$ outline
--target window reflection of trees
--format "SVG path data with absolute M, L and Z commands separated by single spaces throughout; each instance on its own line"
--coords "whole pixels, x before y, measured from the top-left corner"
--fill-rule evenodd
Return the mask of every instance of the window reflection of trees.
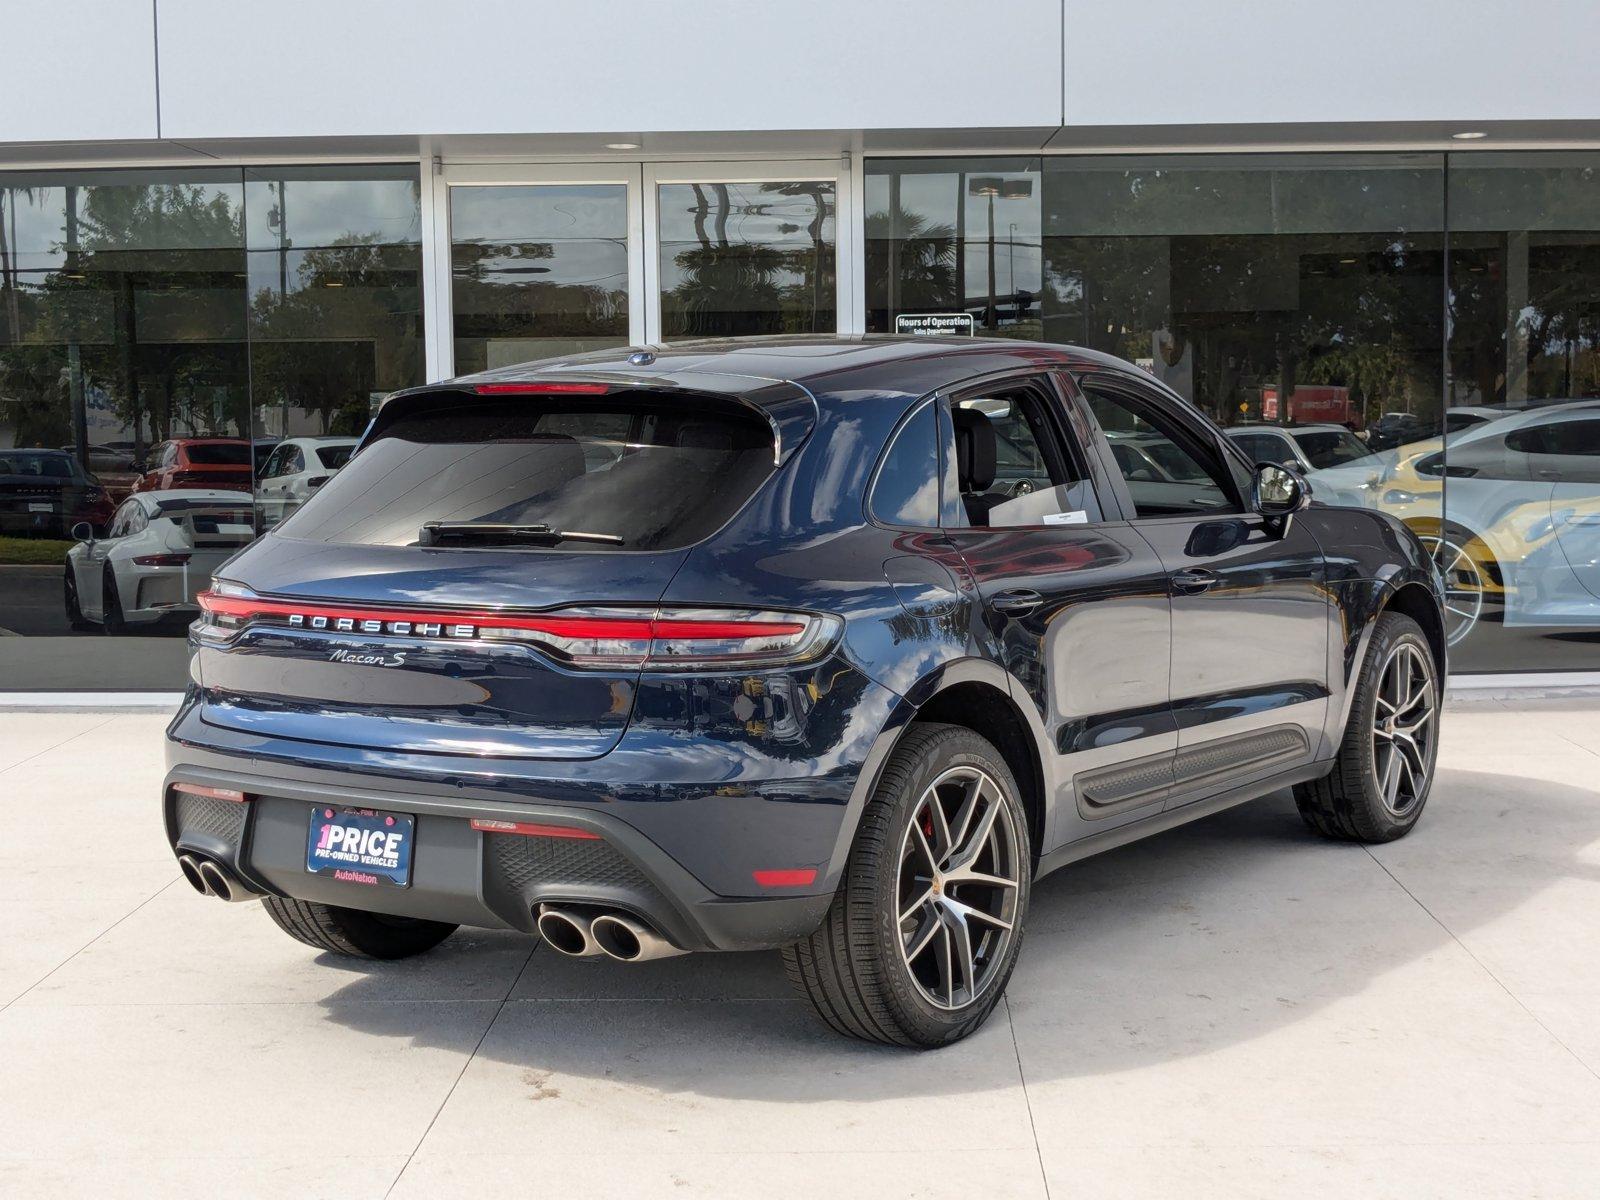
M 675 203 L 687 192 L 692 241 L 670 253 L 678 280 L 662 294 L 662 316 L 667 338 L 830 332 L 836 329 L 834 215 L 834 184 L 803 181 L 754 185 L 762 201 L 746 201 L 742 185 L 716 183 L 662 186 L 662 203 Z M 663 254 L 671 243 L 664 228 Z

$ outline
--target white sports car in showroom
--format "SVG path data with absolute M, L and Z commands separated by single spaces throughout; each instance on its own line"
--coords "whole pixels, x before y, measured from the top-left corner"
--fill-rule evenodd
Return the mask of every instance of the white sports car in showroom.
M 71 530 L 78 543 L 67 552 L 65 568 L 65 608 L 73 628 L 82 629 L 98 623 L 108 633 L 122 633 L 130 626 L 151 626 L 170 618 L 190 618 L 198 611 L 194 597 L 208 586 L 215 570 L 254 536 L 250 494 L 232 490 L 186 489 L 135 493 L 121 504 L 102 537 L 85 521 Z
M 348 461 L 358 444 L 357 438 L 324 436 L 291 438 L 278 442 L 259 466 L 256 481 L 256 493 L 264 529 L 271 528 L 292 514 Z

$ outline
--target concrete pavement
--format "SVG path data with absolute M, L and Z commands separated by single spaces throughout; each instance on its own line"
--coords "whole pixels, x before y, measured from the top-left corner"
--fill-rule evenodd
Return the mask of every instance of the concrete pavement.
M 1409 840 L 1372 850 L 1317 841 L 1281 795 L 1064 870 L 1035 889 L 1027 943 L 1006 1004 L 974 1039 L 939 1053 L 915 1054 L 844 1042 L 822 1029 L 790 994 L 775 955 L 691 957 L 629 967 L 563 960 L 519 936 L 465 931 L 422 960 L 373 966 L 320 957 L 279 933 L 256 906 L 201 900 L 178 879 L 157 818 L 161 717 L 0 713 L 0 1196 L 436 1197 L 453 1195 L 879 1197 L 1590 1197 L 1600 1185 L 1600 701 L 1475 702 L 1450 707 L 1439 779 L 1423 823 Z

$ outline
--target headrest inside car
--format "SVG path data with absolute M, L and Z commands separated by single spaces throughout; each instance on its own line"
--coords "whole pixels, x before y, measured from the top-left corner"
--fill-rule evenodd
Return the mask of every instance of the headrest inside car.
M 968 408 L 954 408 L 952 412 L 955 435 L 959 486 L 963 493 L 984 492 L 992 485 L 996 474 L 997 452 L 997 440 L 995 430 L 988 416 L 979 410 Z

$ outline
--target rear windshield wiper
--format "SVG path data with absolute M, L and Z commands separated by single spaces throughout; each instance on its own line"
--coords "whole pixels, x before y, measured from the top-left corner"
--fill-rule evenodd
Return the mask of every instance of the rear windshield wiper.
M 427 544 L 474 541 L 485 542 L 512 542 L 551 545 L 566 541 L 577 541 L 617 545 L 624 545 L 624 538 L 616 534 L 555 529 L 546 524 L 525 524 L 455 521 L 429 521 L 422 525 L 423 540 Z

